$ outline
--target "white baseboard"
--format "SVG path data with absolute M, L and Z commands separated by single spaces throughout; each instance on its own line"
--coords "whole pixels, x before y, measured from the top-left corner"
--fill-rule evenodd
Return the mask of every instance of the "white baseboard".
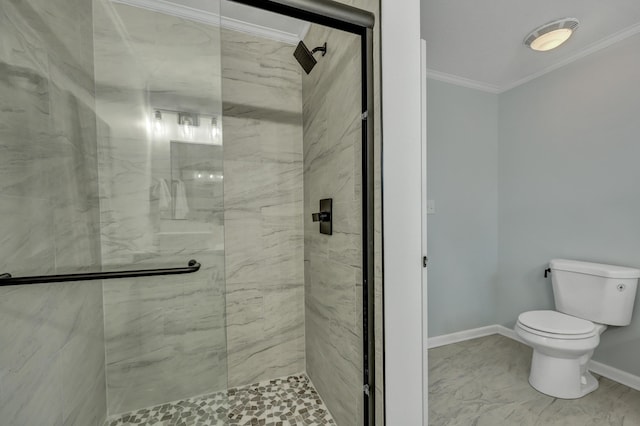
M 589 370 L 596 374 L 607 378 L 611 380 L 622 384 L 626 386 L 640 391 L 640 377 L 599 362 L 592 360 L 590 362 Z
M 427 344 L 429 349 L 473 339 L 500 333 L 497 330 L 498 325 L 491 325 L 488 326 L 472 329 L 462 331 L 445 335 L 428 338 Z
M 429 338 L 427 344 L 429 349 L 473 339 L 490 335 L 496 334 L 524 343 L 519 337 L 514 330 L 498 324 L 487 326 Z M 591 360 L 589 370 L 594 373 L 616 382 L 640 391 L 640 377 L 599 362 Z
M 505 327 L 506 326 L 500 325 L 496 325 L 497 329 L 497 334 L 498 334 L 511 339 L 519 342 L 525 344 L 523 340 L 518 336 L 514 329 Z

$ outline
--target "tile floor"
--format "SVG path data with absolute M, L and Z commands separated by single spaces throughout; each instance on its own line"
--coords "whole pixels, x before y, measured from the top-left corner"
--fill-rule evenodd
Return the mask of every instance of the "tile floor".
M 336 425 L 326 407 L 306 375 L 301 374 L 231 389 L 226 392 L 221 392 L 160 405 L 108 419 L 105 425 L 112 426 L 138 425 L 151 426 L 208 426 L 227 425 L 231 426 L 250 425 L 272 425 L 276 426 L 311 425 L 315 426 Z
M 565 400 L 549 397 L 534 390 L 528 383 L 531 349 L 525 345 L 503 336 L 493 335 L 429 350 L 429 425 L 434 426 L 470 426 L 521 426 L 536 425 L 569 426 L 640 426 L 640 392 L 604 378 L 600 378 L 600 387 L 594 392 L 578 400 Z

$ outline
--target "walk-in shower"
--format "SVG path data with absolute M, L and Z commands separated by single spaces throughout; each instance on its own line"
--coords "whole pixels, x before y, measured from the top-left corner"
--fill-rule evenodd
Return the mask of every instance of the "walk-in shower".
M 380 407 L 381 369 L 375 370 L 374 317 L 381 318 L 381 307 L 374 304 L 381 266 L 374 256 L 374 193 L 373 14 L 349 6 L 325 1 L 63 0 L 2 0 L 0 8 L 0 210 L 0 425 L 230 425 L 257 424 L 364 425 L 383 424 Z

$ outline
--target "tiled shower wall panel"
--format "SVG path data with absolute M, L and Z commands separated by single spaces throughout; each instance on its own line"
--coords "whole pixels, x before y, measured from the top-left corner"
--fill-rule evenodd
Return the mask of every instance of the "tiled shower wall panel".
M 229 386 L 234 387 L 304 371 L 304 360 L 303 211 L 302 106 L 301 69 L 292 55 L 295 46 L 228 30 L 222 30 L 224 164 L 225 250 L 226 268 Z
M 91 3 L 80 0 L 27 0 L 0 2 L 0 161 L 0 272 L 9 272 L 16 276 L 48 274 L 94 270 L 100 267 L 99 215 L 97 200 L 96 127 L 94 97 Z M 1 423 L 9 425 L 101 425 L 106 412 L 101 282 L 86 282 L 46 284 L 0 288 L 0 402 Z
M 362 424 L 362 271 L 361 145 L 362 139 L 361 100 L 361 69 L 360 38 L 352 34 L 313 25 L 304 41 L 310 48 L 328 42 L 328 54 L 318 58 L 318 63 L 309 76 L 303 76 L 304 128 L 305 257 L 306 369 L 338 425 L 351 425 Z M 311 222 L 311 213 L 319 211 L 319 199 L 333 198 L 333 236 L 320 234 L 317 223 Z

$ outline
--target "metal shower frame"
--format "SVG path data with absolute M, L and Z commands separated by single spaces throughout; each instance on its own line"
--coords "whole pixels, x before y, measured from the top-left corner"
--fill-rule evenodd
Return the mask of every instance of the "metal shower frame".
M 363 299 L 363 376 L 364 426 L 375 426 L 375 392 L 374 311 L 374 170 L 374 113 L 373 95 L 374 91 L 373 74 L 373 29 L 376 17 L 370 12 L 330 0 L 231 0 L 231 1 L 284 15 L 351 33 L 361 37 L 362 79 L 362 211 L 362 277 Z

